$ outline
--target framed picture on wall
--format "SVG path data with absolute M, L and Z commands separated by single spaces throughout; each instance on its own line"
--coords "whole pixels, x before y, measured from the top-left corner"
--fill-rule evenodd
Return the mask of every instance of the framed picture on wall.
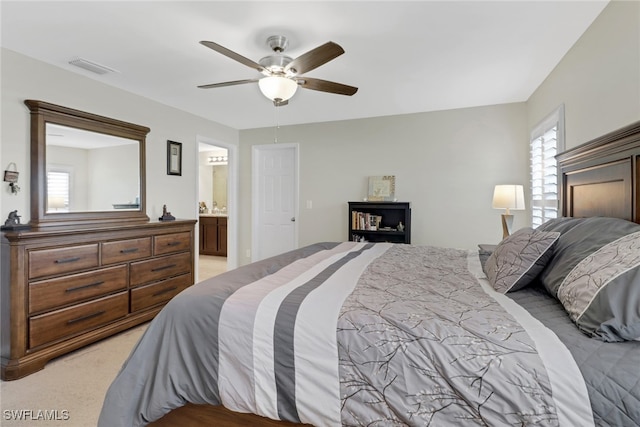
M 182 167 L 182 143 L 177 142 L 168 140 L 167 143 L 167 175 L 181 175 Z

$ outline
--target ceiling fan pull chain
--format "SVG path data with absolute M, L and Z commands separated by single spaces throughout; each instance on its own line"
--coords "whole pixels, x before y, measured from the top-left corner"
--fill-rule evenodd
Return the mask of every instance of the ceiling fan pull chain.
M 278 139 L 279 119 L 279 111 L 278 113 L 279 108 L 276 106 L 274 107 L 275 111 L 275 122 L 276 122 L 274 138 L 274 144 L 276 144 L 278 143 Z

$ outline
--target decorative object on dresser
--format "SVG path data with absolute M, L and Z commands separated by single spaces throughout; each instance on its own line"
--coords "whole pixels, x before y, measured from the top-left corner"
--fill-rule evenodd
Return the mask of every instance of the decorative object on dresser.
M 18 211 L 14 210 L 9 213 L 7 218 L 4 223 L 4 224 L 0 229 L 5 230 L 13 230 L 30 228 L 29 224 L 21 224 L 20 219 L 20 215 L 18 215 Z
M 145 211 L 145 140 L 148 128 L 39 101 L 26 100 L 31 113 L 31 219 L 28 229 L 17 228 L 3 229 L 0 286 L 0 324 L 2 339 L 0 355 L 0 375 L 3 380 L 12 380 L 23 377 L 43 368 L 49 360 L 152 319 L 171 298 L 194 282 L 194 220 L 150 221 Z M 85 154 L 94 159 L 90 171 L 116 169 L 126 185 L 111 185 L 115 193 L 103 191 L 121 199 L 135 197 L 138 203 L 132 208 L 112 209 L 112 200 L 95 206 L 88 203 L 74 204 L 85 195 L 68 188 L 63 210 L 52 210 L 52 199 L 59 196 L 49 191 L 47 178 L 48 160 L 58 157 L 61 144 L 50 144 L 49 139 L 82 139 Z M 122 161 L 115 169 L 113 161 L 124 156 L 135 158 L 129 163 Z M 100 153 L 89 153 L 93 144 L 101 144 Z M 70 174 L 70 183 L 76 177 Z
M 525 209 L 523 186 L 521 185 L 496 185 L 494 189 L 492 208 L 497 209 L 506 209 L 505 213 L 502 215 L 503 239 L 507 237 L 511 234 L 513 222 L 513 215 L 510 214 L 510 209 L 517 210 L 521 210 Z
M 199 220 L 199 236 L 200 240 L 199 245 L 200 251 L 198 252 L 202 255 L 227 256 L 227 216 L 200 215 Z
M 411 243 L 411 213 L 410 202 L 371 202 L 348 202 L 349 208 L 349 226 L 348 235 L 350 241 L 390 242 L 395 243 Z
M 161 217 L 159 217 L 159 220 L 162 221 L 171 221 L 175 220 L 175 218 L 169 211 L 168 213 L 166 205 L 167 204 L 163 205 L 163 212 Z

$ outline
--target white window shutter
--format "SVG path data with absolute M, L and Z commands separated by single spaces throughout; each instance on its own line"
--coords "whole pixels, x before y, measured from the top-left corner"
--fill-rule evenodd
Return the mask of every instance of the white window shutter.
M 531 192 L 532 226 L 536 228 L 548 220 L 558 217 L 559 210 L 558 169 L 555 157 L 564 147 L 564 108 L 560 107 L 536 127 L 532 133 L 530 143 Z

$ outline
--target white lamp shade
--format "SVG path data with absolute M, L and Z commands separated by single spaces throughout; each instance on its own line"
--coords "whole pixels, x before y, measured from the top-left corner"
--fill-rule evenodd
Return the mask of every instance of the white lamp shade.
M 265 77 L 259 80 L 258 84 L 261 91 L 266 97 L 273 101 L 278 100 L 285 101 L 291 98 L 295 93 L 298 87 L 297 81 L 285 77 L 277 76 L 268 76 L 270 77 Z
M 64 197 L 60 196 L 50 196 L 52 197 L 48 197 L 48 208 L 56 209 L 60 209 L 65 207 L 65 204 Z
M 494 191 L 492 207 L 498 209 L 508 209 L 521 210 L 525 209 L 523 185 L 496 185 Z

